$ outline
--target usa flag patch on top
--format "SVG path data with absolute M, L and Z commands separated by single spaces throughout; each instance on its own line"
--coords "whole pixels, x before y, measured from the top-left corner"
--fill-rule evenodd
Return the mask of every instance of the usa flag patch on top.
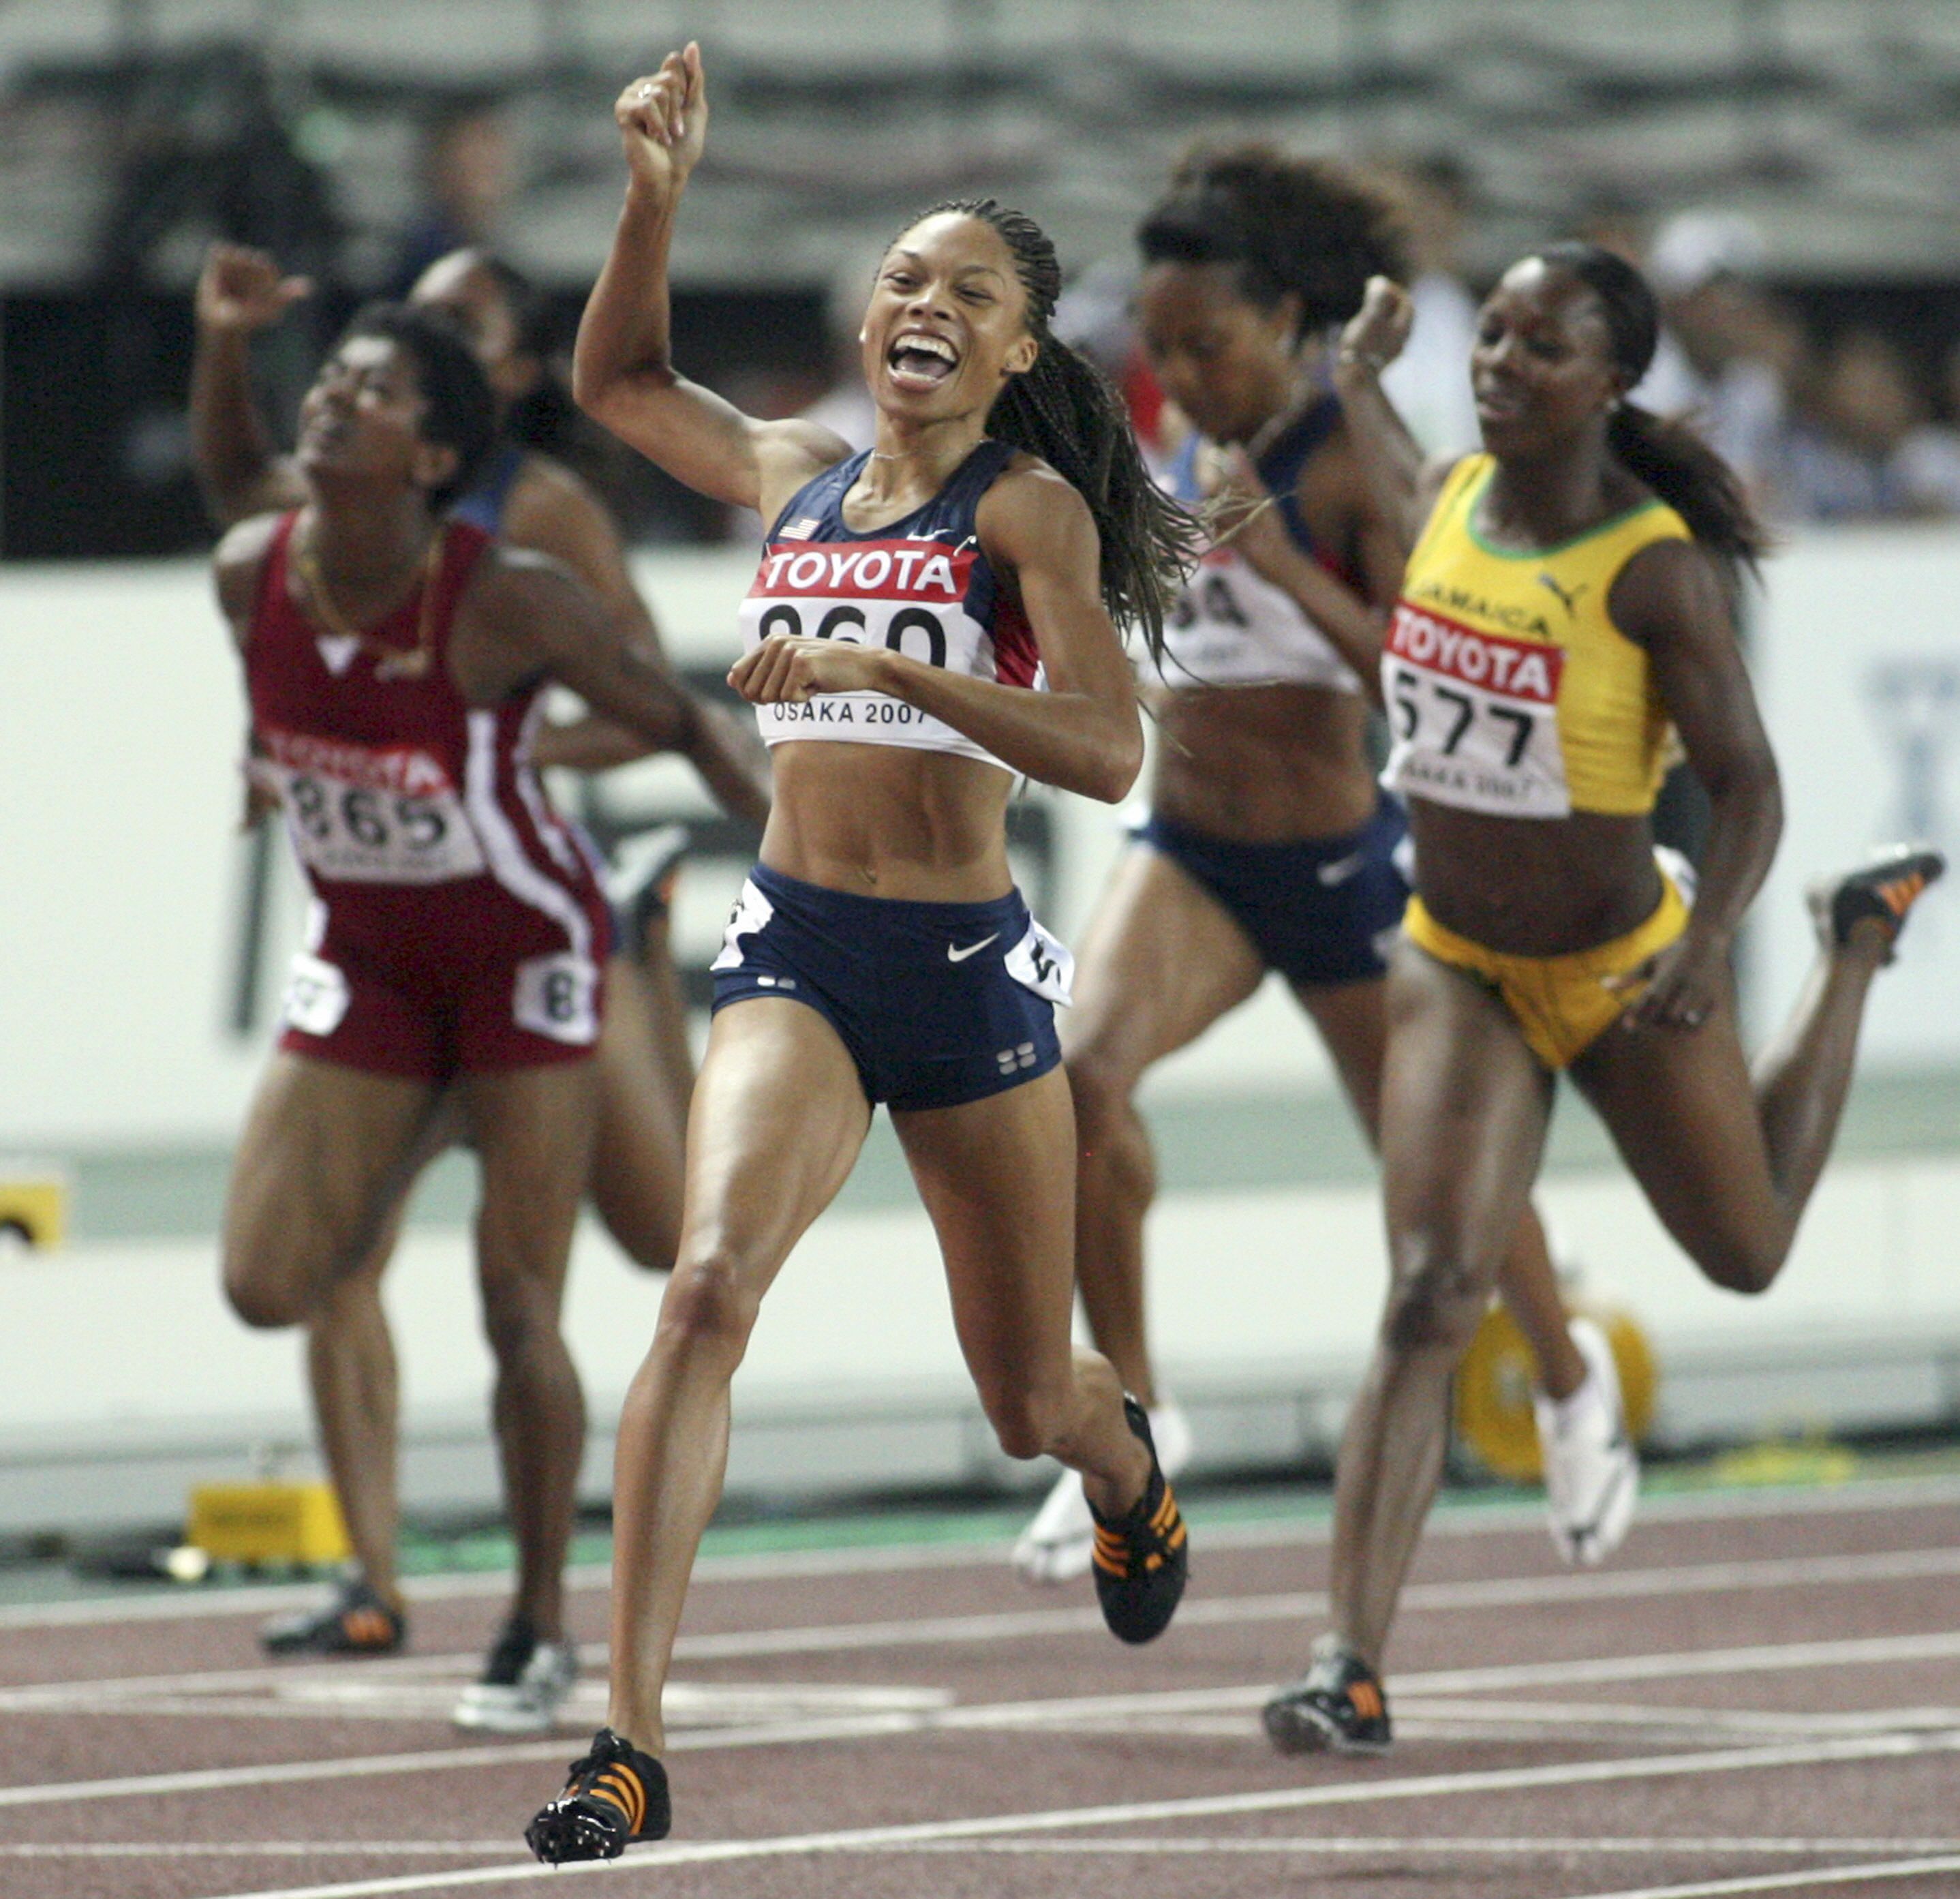
M 803 517 L 784 527 L 780 531 L 780 537 L 785 539 L 808 539 L 816 532 L 820 524 L 819 519 L 814 517 Z

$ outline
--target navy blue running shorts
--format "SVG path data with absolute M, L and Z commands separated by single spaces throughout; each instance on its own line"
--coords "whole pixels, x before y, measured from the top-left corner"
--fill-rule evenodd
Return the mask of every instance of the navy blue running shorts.
M 804 883 L 758 865 L 745 882 L 712 970 L 714 1011 L 755 998 L 781 998 L 806 1003 L 831 1023 L 855 1063 L 867 1100 L 900 1110 L 952 1107 L 991 1095 L 1045 1075 L 1061 1062 L 1054 1005 L 1068 1000 L 1073 957 L 1035 922 L 1018 891 L 983 903 L 937 903 L 864 897 Z
M 1135 833 L 1140 840 L 1173 861 L 1223 906 L 1248 937 L 1268 966 L 1298 986 L 1312 988 L 1381 979 L 1411 891 L 1400 861 L 1408 825 L 1402 805 L 1383 793 L 1374 815 L 1363 826 L 1345 835 L 1300 842 L 1246 843 L 1221 840 L 1152 815 Z

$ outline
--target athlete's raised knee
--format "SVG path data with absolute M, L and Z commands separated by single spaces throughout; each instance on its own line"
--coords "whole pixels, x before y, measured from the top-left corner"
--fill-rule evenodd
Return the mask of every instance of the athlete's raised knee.
M 256 1262 L 228 1255 L 223 1272 L 224 1290 L 232 1309 L 244 1324 L 256 1329 L 283 1329 L 304 1322 L 317 1304 L 302 1281 L 288 1273 L 266 1270 Z
M 1079 1131 L 1105 1126 L 1128 1115 L 1138 1079 L 1131 1063 L 1119 1057 L 1100 1037 L 1069 1050 L 1064 1060 Z
M 675 1269 L 681 1238 L 677 1220 L 665 1209 L 656 1209 L 649 1216 L 638 1208 L 629 1209 L 595 1195 L 594 1202 L 610 1237 L 634 1266 L 649 1273 L 667 1274 Z
M 222 1281 L 226 1298 L 240 1319 L 256 1329 L 280 1329 L 306 1322 L 319 1307 L 332 1283 L 340 1255 L 301 1223 L 289 1223 L 282 1231 L 254 1221 L 238 1223 L 226 1233 L 222 1245 Z
M 1101 1051 L 1093 1045 L 1067 1057 L 1066 1069 L 1074 1104 L 1077 1146 L 1083 1165 L 1115 1179 L 1125 1191 L 1147 1200 L 1155 1194 L 1156 1171 L 1147 1136 L 1135 1115 L 1133 1103 L 1137 1076 L 1130 1065 Z
M 1693 1255 L 1703 1273 L 1717 1287 L 1743 1295 L 1755 1295 L 1766 1291 L 1777 1277 L 1788 1257 L 1790 1247 L 1787 1240 L 1779 1244 L 1774 1236 L 1717 1236 L 1695 1247 Z

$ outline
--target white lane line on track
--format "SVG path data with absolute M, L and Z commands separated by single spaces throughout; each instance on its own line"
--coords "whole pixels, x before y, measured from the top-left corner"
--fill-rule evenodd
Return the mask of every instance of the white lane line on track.
M 679 1732 L 669 1738 L 668 1752 L 679 1753 L 884 1738 L 932 1731 L 1065 1730 L 1074 1722 L 1126 1716 L 1133 1719 L 1258 1709 L 1271 1692 L 1268 1684 L 982 1704 Z M 1452 1694 L 1674 1678 L 1677 1680 L 1960 1657 L 1960 1630 L 1935 1635 L 1672 1652 L 1410 1674 L 1396 1679 L 1397 1695 Z M 546 1741 L 208 1769 L 101 1780 L 0 1787 L 0 1808 L 184 1793 L 562 1760 L 575 1738 L 562 1735 Z
M 902 1852 L 954 1840 L 982 1841 L 1056 1829 L 1085 1829 L 1458 1795 L 1623 1783 L 1960 1752 L 1960 1730 L 1934 1737 L 1869 1737 L 1828 1743 L 1551 1765 L 1118 1805 L 764 1838 L 650 1847 L 624 1862 L 587 1862 L 562 1867 L 522 1864 L 224 1895 L 223 1899 L 371 1899 L 597 1873 L 617 1878 L 641 1871 L 657 1876 L 673 1866 L 826 1853 Z
M 1495 1727 L 1582 1725 L 1647 1728 L 1659 1725 L 1691 1725 L 1698 1729 L 1718 1731 L 1736 1738 L 1921 1729 L 1960 1729 L 1960 1706 L 1819 1712 L 1712 1709 L 1688 1705 L 1598 1703 L 1589 1701 L 1531 1702 L 1507 1697 L 1498 1703 L 1481 1699 L 1458 1700 L 1398 1692 L 1395 1703 L 1397 1732 L 1402 1727 L 1401 1716 L 1413 1713 L 1437 1724 L 1464 1719 Z
M 1099 1835 L 1093 1839 L 1017 1840 L 922 1843 L 909 1850 L 921 1854 L 978 1853 L 1032 1856 L 1131 1853 L 1145 1856 L 1223 1855 L 1380 1857 L 1386 1855 L 1448 1856 L 1534 1857 L 1550 1855 L 1660 1857 L 1812 1856 L 1831 1853 L 1879 1855 L 1906 1853 L 1933 1855 L 1960 1851 L 1960 1841 L 1952 1840 L 1769 1840 L 1647 1837 L 1605 1839 L 1548 1837 L 1503 1838 L 1366 1835 L 1344 1837 L 1110 1837 Z
M 346 1857 L 376 1857 L 492 1855 L 507 1859 L 512 1850 L 510 1840 L 461 1841 L 352 1841 L 95 1842 L 0 1844 L 0 1859 L 82 1859 L 301 1857 L 332 1855 Z M 1891 1850 L 1904 1850 L 1911 1843 L 1899 1842 Z
M 1666 1857 L 1780 1857 L 1847 1853 L 1879 1856 L 1960 1852 L 1960 1839 L 1874 1838 L 1497 1837 L 1425 1836 L 1131 1837 L 921 1843 L 910 1850 L 921 1853 L 982 1852 L 1029 1856 L 1129 1853 L 1150 1856 L 1230 1854 L 1380 1857 L 1383 1854 L 1536 1857 L 1549 1854 Z M 0 1844 L 0 1859 L 109 1859 L 341 1856 L 352 1857 L 492 1854 L 507 1859 L 513 1850 L 509 1839 L 460 1841 L 91 1842 Z
M 1739 1562 L 1411 1585 L 1402 1593 L 1399 1614 L 1503 1608 L 1942 1577 L 1960 1574 L 1960 1547 L 1857 1555 Z M 1076 1608 L 749 1631 L 682 1638 L 675 1649 L 677 1661 L 723 1660 L 864 1649 L 1010 1640 L 1101 1630 L 1100 1613 L 1087 1605 Z M 1181 1627 L 1220 1627 L 1315 1618 L 1328 1613 L 1328 1601 L 1322 1592 L 1304 1592 L 1235 1598 L 1198 1598 L 1180 1606 Z
M 1943 1731 L 1960 1728 L 1960 1707 L 1803 1714 L 1710 1710 L 1692 1706 L 1653 1707 L 1600 1706 L 1588 1702 L 1539 1703 L 1432 1700 L 1397 1696 L 1394 1725 L 1398 1740 L 1412 1741 L 1635 1744 L 1663 1748 L 1735 1743 L 1745 1740 L 1820 1738 L 1844 1734 Z M 1265 1738 L 1242 1709 L 1211 1714 L 1158 1709 L 1147 1717 L 1153 1735 L 1214 1740 L 1262 1749 Z M 1047 1731 L 1077 1735 L 1133 1735 L 1138 1717 L 1133 1713 L 1082 1716 L 1042 1724 Z
M 1861 1885 L 1960 1871 L 1960 1855 L 1943 1855 L 1880 1864 L 1866 1864 L 1775 1874 L 1750 1875 L 1662 1887 L 1650 1887 L 1583 1896 L 1583 1899 L 1726 1899 L 1726 1896 L 1795 1891 L 1808 1887 Z
M 1643 1499 L 1640 1521 L 1647 1524 L 1907 1511 L 1960 1504 L 1960 1477 L 1876 1479 L 1828 1488 L 1791 1491 L 1717 1490 Z M 1011 1546 L 1007 1539 L 704 1557 L 696 1567 L 696 1580 L 709 1584 L 965 1567 L 977 1560 L 1005 1563 Z M 252 1615 L 318 1601 L 317 1584 L 280 1584 L 199 1593 L 0 1605 L 0 1630 Z M 1424 1530 L 1427 1539 L 1512 1533 L 1542 1525 L 1542 1506 L 1532 1502 L 1440 1508 Z M 1201 1531 L 1207 1547 L 1255 1549 L 1324 1545 L 1331 1532 L 1326 1519 L 1219 1525 Z M 505 1571 L 409 1579 L 403 1588 L 412 1602 L 436 1602 L 508 1595 L 514 1583 Z M 601 1592 L 609 1585 L 607 1564 L 576 1565 L 566 1572 L 568 1587 Z M 1041 1493 L 1030 1490 L 1029 1507 L 1033 1509 Z
M 1827 1556 L 1766 1560 L 1411 1585 L 1403 1594 L 1399 1613 L 1437 1613 L 1919 1579 L 1960 1575 L 1960 1547 Z M 674 1652 L 678 1662 L 844 1653 L 855 1650 L 1013 1641 L 1102 1630 L 1099 1611 L 1083 1607 L 749 1630 L 681 1636 Z M 294 1683 L 307 1665 L 291 1662 L 228 1671 L 42 1683 L 0 1690 L 0 1713 L 56 1708 L 70 1713 L 78 1697 L 96 1709 L 116 1699 L 188 1693 L 201 1697 Z M 1314 1592 L 1241 1597 L 1198 1598 L 1181 1606 L 1180 1628 L 1309 1620 L 1327 1613 L 1326 1595 Z M 372 1677 L 476 1670 L 480 1659 L 473 1652 L 449 1656 L 387 1657 L 358 1665 Z M 604 1645 L 585 1645 L 580 1653 L 584 1665 L 602 1670 L 608 1662 Z

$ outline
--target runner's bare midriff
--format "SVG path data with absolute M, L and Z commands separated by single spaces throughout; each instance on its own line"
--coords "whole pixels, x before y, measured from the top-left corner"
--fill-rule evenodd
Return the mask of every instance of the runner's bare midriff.
M 946 753 L 829 741 L 782 743 L 773 748 L 774 801 L 760 856 L 765 865 L 802 881 L 853 894 L 926 902 L 985 902 L 1004 896 L 1013 885 L 1004 843 L 1004 814 L 1016 779 L 1001 767 Z
M 1555 820 L 1522 820 L 1463 811 L 1417 798 L 1410 803 L 1418 889 L 1425 906 L 1439 925 L 1493 951 L 1526 956 L 1558 956 L 1596 947 L 1629 933 L 1653 915 L 1662 894 L 1647 818 L 1581 812 Z
M 1169 821 L 1219 839 L 1246 843 L 1295 842 L 1347 835 L 1367 822 L 1376 808 L 1376 791 L 1363 751 L 1364 708 L 1357 696 L 1318 687 L 1287 684 L 1172 690 L 1155 696 L 1158 732 L 1151 795 L 1152 810 Z

